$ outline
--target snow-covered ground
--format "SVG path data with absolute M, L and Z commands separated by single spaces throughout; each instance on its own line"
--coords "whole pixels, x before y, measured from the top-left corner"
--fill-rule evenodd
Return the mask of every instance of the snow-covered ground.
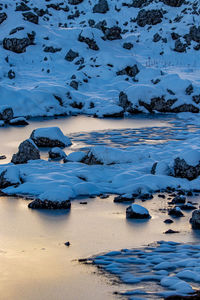
M 172 7 L 156 0 L 145 3 L 139 7 L 133 7 L 130 1 L 108 1 L 109 10 L 105 13 L 93 13 L 93 7 L 99 2 L 86 0 L 77 5 L 71 5 L 69 1 L 64 0 L 61 4 L 53 0 L 46 2 L 26 0 L 27 9 L 20 8 L 19 2 L 11 0 L 2 0 L 1 5 L 2 20 L 0 35 L 1 46 L 0 57 L 1 61 L 0 72 L 0 105 L 6 104 L 13 108 L 15 116 L 34 116 L 82 113 L 91 115 L 104 116 L 112 114 L 120 115 L 127 110 L 127 104 L 119 104 L 119 95 L 122 91 L 128 98 L 129 109 L 144 112 L 161 110 L 166 111 L 188 110 L 198 112 L 200 88 L 199 75 L 199 50 L 195 50 L 199 45 L 199 3 L 191 1 L 184 3 L 179 7 Z M 23 53 L 16 53 L 7 49 L 5 45 L 6 38 L 28 39 L 29 46 L 23 49 Z M 143 9 L 147 11 L 159 11 L 162 15 L 157 24 L 151 25 L 152 19 L 144 26 L 139 25 L 138 16 Z M 176 41 L 181 42 L 186 49 L 182 52 L 174 51 Z M 109 28 L 119 27 L 119 32 L 109 36 Z M 95 41 L 99 50 L 91 49 L 91 40 Z M 89 45 L 85 42 L 81 42 L 79 36 L 90 39 Z M 152 104 L 150 100 L 160 98 L 162 103 Z M 32 13 L 33 20 L 28 22 L 26 15 Z M 65 58 L 71 49 L 74 54 Z M 134 46 L 129 49 L 125 46 L 129 43 Z M 156 33 L 159 40 L 154 42 Z M 123 76 L 118 72 L 124 70 Z M 34 31 L 35 35 L 28 37 Z M 195 25 L 196 31 L 192 29 Z

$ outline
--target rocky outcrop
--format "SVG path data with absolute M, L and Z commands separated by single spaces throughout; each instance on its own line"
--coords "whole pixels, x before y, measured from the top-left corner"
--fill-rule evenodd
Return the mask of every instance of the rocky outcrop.
M 71 49 L 67 52 L 67 53 L 65 57 L 65 61 L 66 60 L 70 62 L 72 62 L 75 58 L 79 56 L 79 53 L 74 51 Z
M 22 53 L 26 52 L 26 48 L 31 45 L 35 45 L 34 44 L 35 33 L 33 31 L 32 34 L 28 34 L 28 37 L 24 38 L 4 38 L 3 41 L 3 45 L 4 49 L 17 53 Z
M 106 13 L 109 9 L 108 3 L 107 0 L 99 0 L 99 1 L 93 8 L 93 13 L 102 13 L 102 14 Z
M 147 10 L 144 9 L 140 10 L 136 19 L 137 23 L 140 27 L 144 27 L 146 25 L 155 25 L 162 22 L 163 14 L 161 10 L 154 9 L 152 10 Z
M 13 114 L 13 109 L 11 107 L 4 105 L 6 106 L 2 105 L 4 106 L 0 106 L 0 120 L 5 120 L 3 121 L 8 122 L 13 118 L 14 112 Z
M 83 42 L 87 44 L 90 49 L 97 51 L 99 50 L 99 48 L 95 40 L 88 37 L 85 37 L 80 34 L 79 35 L 78 40 L 79 42 Z
M 130 77 L 135 77 L 139 72 L 139 70 L 136 64 L 132 66 L 127 66 L 127 67 L 121 70 L 116 72 L 116 75 L 126 75 Z
M 31 12 L 25 12 L 24 14 L 23 12 L 24 20 L 25 20 L 35 24 L 38 24 L 39 17 L 35 14 Z
M 150 217 L 150 215 L 147 209 L 142 206 L 141 206 L 137 204 L 133 204 L 127 208 L 126 211 L 126 218 L 137 219 L 149 219 Z
M 29 140 L 26 140 L 19 145 L 18 151 L 17 153 L 13 155 L 11 162 L 15 164 L 22 164 L 26 163 L 30 160 L 35 160 L 40 159 L 40 155 L 39 151 L 37 147 L 32 140 L 28 139 Z
M 121 34 L 121 28 L 117 26 L 114 26 L 110 28 L 106 28 L 104 31 L 104 35 L 103 39 L 106 40 L 111 40 L 109 41 L 115 40 L 122 39 Z
M 60 202 L 59 201 L 55 201 L 43 200 L 37 199 L 30 203 L 29 203 L 28 207 L 32 209 L 70 209 L 71 207 L 71 202 L 68 200 Z
M 173 167 L 174 173 L 174 177 L 187 178 L 185 179 L 192 180 L 196 178 L 200 175 L 200 161 L 196 166 L 192 166 L 190 165 L 182 158 L 176 157 L 178 158 L 175 158 Z
M 196 209 L 198 210 L 193 211 L 192 216 L 190 220 L 190 222 L 192 226 L 193 229 L 200 229 L 200 209 Z

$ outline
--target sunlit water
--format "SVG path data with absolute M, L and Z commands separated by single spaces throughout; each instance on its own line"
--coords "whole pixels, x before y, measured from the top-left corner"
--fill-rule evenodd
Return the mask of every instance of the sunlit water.
M 41 300 L 45 299 L 57 300 L 116 299 L 112 292 L 127 289 L 124 285 L 112 280 L 112 278 L 100 275 L 94 266 L 87 266 L 79 263 L 77 259 L 86 257 L 106 251 L 128 248 L 140 247 L 159 240 L 171 240 L 181 242 L 200 242 L 200 234 L 191 230 L 189 223 L 190 213 L 185 213 L 185 217 L 175 221 L 171 226 L 162 222 L 168 217 L 166 213 L 159 210 L 167 207 L 167 200 L 156 197 L 152 200 L 148 200 L 145 205 L 150 211 L 152 218 L 148 221 L 127 221 L 125 215 L 127 205 L 113 203 L 113 195 L 107 199 L 83 199 L 89 203 L 81 206 L 80 199 L 72 201 L 72 207 L 70 212 L 58 211 L 38 211 L 27 209 L 28 201 L 15 198 L 0 198 L 0 300 L 7 300 Z M 59 126 L 63 132 L 71 137 L 75 145 L 73 149 L 90 145 L 96 140 L 99 144 L 103 142 L 112 146 L 121 145 L 129 145 L 142 138 L 144 143 L 154 141 L 151 136 L 153 131 L 154 139 L 161 141 L 160 136 L 165 141 L 173 136 L 175 128 L 179 130 L 168 118 L 164 122 L 160 119 L 145 118 L 117 120 L 104 120 L 82 117 L 64 119 L 52 120 L 43 121 L 32 121 L 28 127 L 9 127 L 0 129 L 1 147 L 2 154 L 6 154 L 9 162 L 10 157 L 16 150 L 19 143 L 29 137 L 34 127 Z M 162 233 L 170 228 L 180 231 L 180 234 L 168 235 Z M 135 139 L 126 144 L 122 136 Z M 185 124 L 180 128 L 182 137 L 186 129 Z M 70 247 L 63 245 L 67 240 L 71 243 Z M 193 199 L 199 203 L 199 198 Z M 137 136 L 133 137 L 133 130 Z

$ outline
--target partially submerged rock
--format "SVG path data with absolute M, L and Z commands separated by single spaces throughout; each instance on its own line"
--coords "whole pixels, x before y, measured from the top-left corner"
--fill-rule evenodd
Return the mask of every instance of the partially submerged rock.
M 150 215 L 148 210 L 142 206 L 141 206 L 137 204 L 133 204 L 127 208 L 126 211 L 126 216 L 127 218 L 140 219 L 146 219 L 150 218 Z
M 192 226 L 193 229 L 200 229 L 200 209 L 196 209 L 198 210 L 193 211 L 192 216 L 190 220 L 190 222 Z
M 66 155 L 64 151 L 60 148 L 59 147 L 56 147 L 52 148 L 49 152 L 49 158 L 52 159 L 61 159 L 66 157 Z
M 112 200 L 116 203 L 130 202 L 134 202 L 135 201 L 135 197 L 131 194 L 123 194 L 125 195 L 121 195 L 114 197 L 114 200 Z
M 45 128 L 40 128 L 33 130 L 30 137 L 38 147 L 60 147 L 62 148 L 71 145 L 71 142 L 69 138 L 64 135 L 60 129 L 61 128 L 55 127 L 49 127 Z
M 0 120 L 4 120 L 4 121 L 8 122 L 13 118 L 14 112 L 13 114 L 13 109 L 10 107 L 6 105 L 2 105 L 1 107 L 0 105 Z
M 174 208 L 169 209 L 168 214 L 169 215 L 173 216 L 174 217 L 183 217 L 184 215 L 181 210 L 180 207 L 175 206 Z
M 18 168 L 19 167 L 14 166 L 10 166 L 1 172 L 0 177 L 0 187 L 1 189 L 5 188 L 9 186 L 17 186 L 17 185 L 21 184 L 20 172 Z
M 71 207 L 71 202 L 69 200 L 63 201 L 55 201 L 43 200 L 37 199 L 30 203 L 29 203 L 28 207 L 34 209 L 70 209 Z
M 9 121 L 9 124 L 12 125 L 22 125 L 20 126 L 24 125 L 22 126 L 29 125 L 28 120 L 27 122 L 26 118 L 22 117 L 16 117 L 18 118 L 14 118 Z
M 11 162 L 15 164 L 22 164 L 26 163 L 30 160 L 35 160 L 40 159 L 40 155 L 39 150 L 35 144 L 31 139 L 28 139 L 26 140 L 20 144 L 18 149 L 19 149 L 17 153 L 13 155 Z

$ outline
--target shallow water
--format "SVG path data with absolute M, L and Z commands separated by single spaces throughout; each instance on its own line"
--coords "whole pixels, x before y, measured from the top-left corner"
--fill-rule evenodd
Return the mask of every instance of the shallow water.
M 169 216 L 158 209 L 167 207 L 165 199 L 155 198 L 146 202 L 145 206 L 151 211 L 152 219 L 144 222 L 126 220 L 125 213 L 127 205 L 113 203 L 113 195 L 106 199 L 83 199 L 88 201 L 88 205 L 81 205 L 79 200 L 73 200 L 71 211 L 67 213 L 60 211 L 36 211 L 28 209 L 28 201 L 18 198 L 0 198 L 0 299 L 7 300 L 64 299 L 83 300 L 94 299 L 98 300 L 116 299 L 112 292 L 129 289 L 125 285 L 113 282 L 109 276 L 100 276 L 95 266 L 88 266 L 78 263 L 77 259 L 86 257 L 103 252 L 125 248 L 140 247 L 159 240 L 171 240 L 181 242 L 200 242 L 200 234 L 191 230 L 189 223 L 190 213 L 185 213 L 185 218 L 176 219 L 174 224 L 168 226 L 162 222 Z M 194 134 L 198 134 L 199 127 L 193 127 L 180 120 L 170 116 L 157 116 L 137 117 L 130 119 L 97 119 L 80 116 L 69 118 L 51 119 L 43 121 L 39 119 L 30 121 L 30 125 L 26 127 L 8 127 L 0 129 L 1 149 L 1 154 L 6 154 L 7 158 L 2 163 L 9 162 L 12 155 L 17 149 L 19 143 L 29 137 L 33 129 L 38 127 L 59 126 L 65 134 L 70 136 L 73 143 L 72 147 L 66 149 L 67 153 L 71 151 L 96 144 L 125 147 L 138 143 L 161 143 L 175 139 L 184 139 L 190 129 Z M 162 233 L 170 228 L 181 231 L 179 234 L 167 235 Z M 71 247 L 64 246 L 65 241 L 70 241 Z M 47 152 L 42 152 L 42 157 L 47 158 Z M 199 201 L 198 197 L 195 201 Z
M 122 284 L 112 284 L 108 277 L 101 276 L 92 272 L 97 271 L 94 266 L 88 266 L 78 263 L 76 259 L 86 257 L 106 251 L 126 248 L 140 247 L 158 240 L 170 240 L 182 242 L 200 242 L 200 234 L 192 232 L 189 222 L 190 213 L 185 213 L 185 218 L 175 219 L 175 224 L 167 225 L 163 222 L 167 215 L 157 210 L 160 206 L 165 209 L 167 201 L 156 197 L 152 200 L 147 201 L 145 205 L 150 211 L 152 219 L 148 221 L 127 221 L 125 217 L 125 210 L 127 205 L 113 203 L 113 195 L 106 199 L 87 199 L 88 205 L 81 205 L 78 200 L 72 201 L 72 207 L 70 213 L 60 212 L 44 212 L 31 210 L 27 208 L 28 201 L 14 198 L 0 198 L 0 230 L 1 234 L 0 249 L 0 263 L 1 267 L 0 286 L 0 294 L 2 300 L 12 299 L 19 300 L 25 299 L 29 300 L 38 299 L 114 299 L 113 292 L 128 289 Z M 169 228 L 179 230 L 180 234 L 168 235 L 162 234 Z M 70 241 L 71 247 L 64 246 L 65 241 Z

